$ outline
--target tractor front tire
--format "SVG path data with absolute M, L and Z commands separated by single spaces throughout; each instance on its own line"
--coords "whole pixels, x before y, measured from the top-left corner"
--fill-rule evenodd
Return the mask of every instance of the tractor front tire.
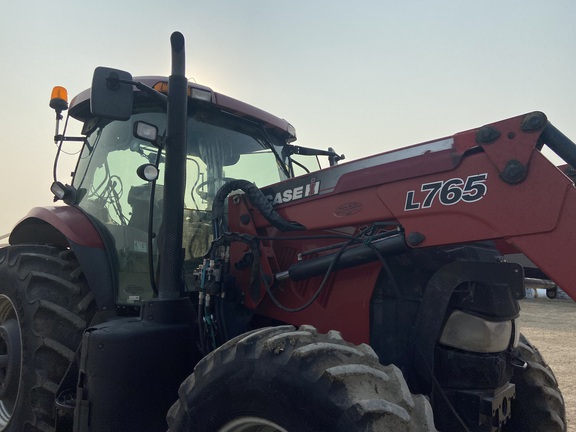
M 519 349 L 521 357 L 527 364 L 526 370 L 516 369 L 511 382 L 516 385 L 516 397 L 512 403 L 512 417 L 502 430 L 505 432 L 565 432 L 567 427 L 564 401 L 556 379 L 551 369 L 546 363 L 537 348 L 530 343 L 525 336 L 521 334 Z
M 0 249 L 0 431 L 11 432 L 52 432 L 55 427 L 55 398 L 60 382 L 74 358 L 84 331 L 95 312 L 95 304 L 82 272 L 71 250 L 41 245 L 18 245 Z
M 345 342 L 337 331 L 320 334 L 312 326 L 303 326 L 296 330 L 292 325 L 261 329 L 236 337 L 201 360 L 193 373 L 180 387 L 178 400 L 170 410 L 167 417 L 170 432 L 257 432 L 308 432 L 331 431 L 337 432 L 384 431 L 409 432 L 435 431 L 431 407 L 423 395 L 411 395 L 399 369 L 394 366 L 382 366 L 372 348 L 366 345 L 355 345 Z

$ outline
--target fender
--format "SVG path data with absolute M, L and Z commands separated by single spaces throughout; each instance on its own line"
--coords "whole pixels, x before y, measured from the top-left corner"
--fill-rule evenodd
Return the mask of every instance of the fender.
M 79 208 L 71 206 L 50 206 L 46 207 L 35 207 L 24 218 L 19 221 L 10 234 L 9 243 L 13 245 L 28 243 L 39 244 L 51 244 L 73 250 L 93 293 L 99 310 L 106 310 L 114 307 L 118 281 L 117 258 L 114 252 L 113 240 L 107 229 L 98 221 L 90 217 Z
M 70 241 L 79 245 L 94 248 L 104 248 L 104 243 L 101 236 L 88 216 L 77 207 L 65 206 L 52 206 L 48 207 L 35 207 L 22 219 L 17 223 L 10 236 L 10 244 L 33 243 L 51 243 L 59 246 L 66 247 L 70 245 Z
M 517 316 L 520 310 L 516 301 L 524 297 L 524 281 L 522 268 L 519 264 L 472 261 L 455 261 L 445 265 L 435 272 L 428 282 L 427 287 L 421 300 L 419 311 L 415 320 L 410 339 L 408 367 L 412 369 L 407 375 L 412 378 L 408 381 L 410 388 L 417 392 L 430 392 L 433 388 L 433 384 L 430 371 L 435 371 L 435 348 L 441 335 L 446 318 L 451 297 L 454 291 L 460 284 L 468 282 L 477 282 L 481 284 L 497 286 L 499 291 L 508 290 L 506 294 L 496 300 L 503 313 L 511 313 L 506 308 L 507 304 L 512 304 L 513 313 Z

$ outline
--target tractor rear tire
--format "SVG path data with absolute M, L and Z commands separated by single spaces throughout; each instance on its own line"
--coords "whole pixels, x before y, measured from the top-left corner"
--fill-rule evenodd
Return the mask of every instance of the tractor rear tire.
M 511 404 L 512 416 L 509 422 L 503 428 L 503 432 L 565 432 L 567 428 L 565 409 L 565 404 L 556 379 L 551 369 L 546 363 L 537 348 L 530 343 L 522 334 L 519 345 L 521 357 L 527 364 L 527 368 L 523 370 L 517 368 L 511 382 L 516 385 L 516 397 Z
M 184 381 L 179 390 L 179 399 L 168 412 L 169 432 L 316 432 L 321 431 L 360 432 L 385 431 L 408 432 L 435 431 L 432 411 L 428 400 L 421 395 L 411 395 L 399 369 L 394 366 L 382 366 L 372 348 L 366 345 L 355 345 L 345 342 L 337 331 L 320 334 L 312 326 L 302 326 L 297 330 L 292 325 L 261 329 L 236 337 L 202 359 L 191 376 Z
M 52 432 L 55 427 L 55 398 L 60 382 L 74 358 L 84 331 L 95 312 L 95 302 L 72 251 L 44 245 L 18 245 L 0 249 L 0 431 L 9 432 Z

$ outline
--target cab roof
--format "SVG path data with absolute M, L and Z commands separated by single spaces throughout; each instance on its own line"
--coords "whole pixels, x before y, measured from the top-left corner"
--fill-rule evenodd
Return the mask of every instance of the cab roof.
M 285 136 L 287 142 L 292 142 L 296 140 L 296 135 L 295 128 L 285 120 L 251 105 L 220 93 L 214 92 L 211 88 L 188 81 L 189 93 L 193 99 L 196 92 L 200 93 L 204 96 L 201 99 L 211 103 L 219 108 L 236 116 L 260 123 L 266 128 L 273 129 L 278 133 Z M 90 99 L 90 89 L 86 89 L 73 98 L 70 104 L 69 112 L 72 117 L 80 121 L 84 122 L 92 118 L 89 101 Z M 141 77 L 134 77 L 133 80 L 140 82 L 150 87 L 167 86 L 168 78 L 161 76 L 145 76 Z M 134 88 L 135 93 L 141 90 Z

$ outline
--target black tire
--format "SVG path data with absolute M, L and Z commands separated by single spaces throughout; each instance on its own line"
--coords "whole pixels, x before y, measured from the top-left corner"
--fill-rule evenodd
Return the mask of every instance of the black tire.
M 516 385 L 516 397 L 512 403 L 512 417 L 502 430 L 506 432 L 565 432 L 567 428 L 565 412 L 565 404 L 556 379 L 551 369 L 546 363 L 537 348 L 532 345 L 525 336 L 521 335 L 519 348 L 522 359 L 527 363 L 527 368 L 523 370 L 517 368 L 511 381 Z
M 230 341 L 201 360 L 193 373 L 180 387 L 178 400 L 170 410 L 167 417 L 170 432 L 257 432 L 307 432 L 331 431 L 353 432 L 394 431 L 398 432 L 435 431 L 431 407 L 423 395 L 411 395 L 399 369 L 394 366 L 381 366 L 373 349 L 366 345 L 355 345 L 345 342 L 338 332 L 332 331 L 327 334 L 319 334 L 313 327 L 303 326 L 296 330 L 292 325 L 260 329 L 240 336 Z
M 553 299 L 557 298 L 558 294 L 558 289 L 556 288 L 546 289 L 546 294 L 549 299 Z
M 0 431 L 10 432 L 23 431 L 53 431 L 55 424 L 55 397 L 59 384 L 75 355 L 84 331 L 95 312 L 95 304 L 80 267 L 71 251 L 43 245 L 20 245 L 0 249 Z

